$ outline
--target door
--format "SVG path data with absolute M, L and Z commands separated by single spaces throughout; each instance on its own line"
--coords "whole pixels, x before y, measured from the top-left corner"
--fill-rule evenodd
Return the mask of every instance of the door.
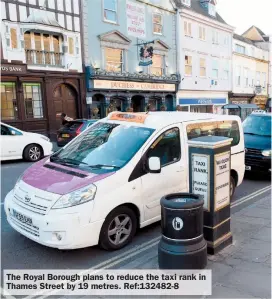
M 66 84 L 60 84 L 54 91 L 53 95 L 56 119 L 56 127 L 58 130 L 61 126 L 61 119 L 60 117 L 61 113 L 66 113 L 68 117 L 75 119 L 79 118 L 78 117 L 77 106 L 77 102 L 76 104 L 77 98 L 76 93 L 73 88 Z
M 180 135 L 180 126 L 175 126 L 164 131 L 150 146 L 147 153 L 147 158 L 154 156 L 159 157 L 161 161 L 161 173 L 155 174 L 148 173 L 142 177 L 142 195 L 145 214 L 145 221 L 156 218 L 160 219 L 161 210 L 160 205 L 160 199 L 165 195 L 178 192 L 187 192 L 187 173 L 186 160 L 182 148 L 184 148 L 183 140 Z
M 1 145 L 1 159 L 9 159 L 13 157 L 21 157 L 22 155 L 23 140 L 20 138 L 23 137 L 22 133 L 14 129 L 1 124 L 1 141 L 0 139 Z

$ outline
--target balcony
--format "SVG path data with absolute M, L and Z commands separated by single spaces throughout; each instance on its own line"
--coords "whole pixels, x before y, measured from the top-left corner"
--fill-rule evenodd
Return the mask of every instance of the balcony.
M 32 65 L 48 66 L 59 67 L 63 68 L 64 67 L 63 58 L 64 54 L 60 52 L 59 52 L 40 50 L 27 49 L 25 50 L 26 58 L 26 63 Z

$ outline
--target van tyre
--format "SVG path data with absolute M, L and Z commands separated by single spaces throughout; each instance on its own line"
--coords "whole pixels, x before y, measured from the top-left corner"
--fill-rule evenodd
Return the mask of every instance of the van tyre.
M 235 180 L 231 175 L 230 180 L 230 200 L 234 199 L 233 198 L 233 196 L 235 192 L 236 184 Z
M 42 158 L 43 154 L 41 146 L 40 146 L 36 144 L 30 144 L 25 148 L 23 153 L 23 157 L 26 161 L 33 162 L 39 161 Z
M 108 250 L 117 250 L 122 248 L 131 242 L 136 232 L 137 226 L 137 218 L 134 212 L 130 208 L 125 206 L 121 206 L 112 211 L 106 218 L 102 227 L 100 234 L 100 239 L 99 244 L 103 249 Z

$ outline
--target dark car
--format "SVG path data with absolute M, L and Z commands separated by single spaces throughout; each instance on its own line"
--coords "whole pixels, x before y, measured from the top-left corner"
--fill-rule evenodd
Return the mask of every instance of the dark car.
M 247 117 L 243 123 L 244 134 L 245 140 L 245 163 L 247 171 L 258 172 L 262 172 L 271 173 L 271 122 L 272 114 L 270 113 L 261 112 L 257 113 L 253 113 Z
M 57 145 L 60 147 L 64 146 L 74 138 L 85 130 L 90 126 L 98 120 L 78 119 L 70 121 L 62 127 L 57 131 Z

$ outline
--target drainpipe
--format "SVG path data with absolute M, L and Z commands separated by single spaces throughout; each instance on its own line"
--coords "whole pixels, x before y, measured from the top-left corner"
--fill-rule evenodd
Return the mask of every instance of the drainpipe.
M 181 47 L 180 42 L 181 44 L 181 23 L 180 19 L 181 17 L 180 15 L 181 9 L 176 9 L 176 70 L 177 74 L 181 75 L 180 68 L 180 55 Z M 177 91 L 177 93 L 180 87 L 181 89 L 181 80 L 180 83 L 179 87 Z M 178 105 L 177 98 L 176 96 L 176 105 Z

